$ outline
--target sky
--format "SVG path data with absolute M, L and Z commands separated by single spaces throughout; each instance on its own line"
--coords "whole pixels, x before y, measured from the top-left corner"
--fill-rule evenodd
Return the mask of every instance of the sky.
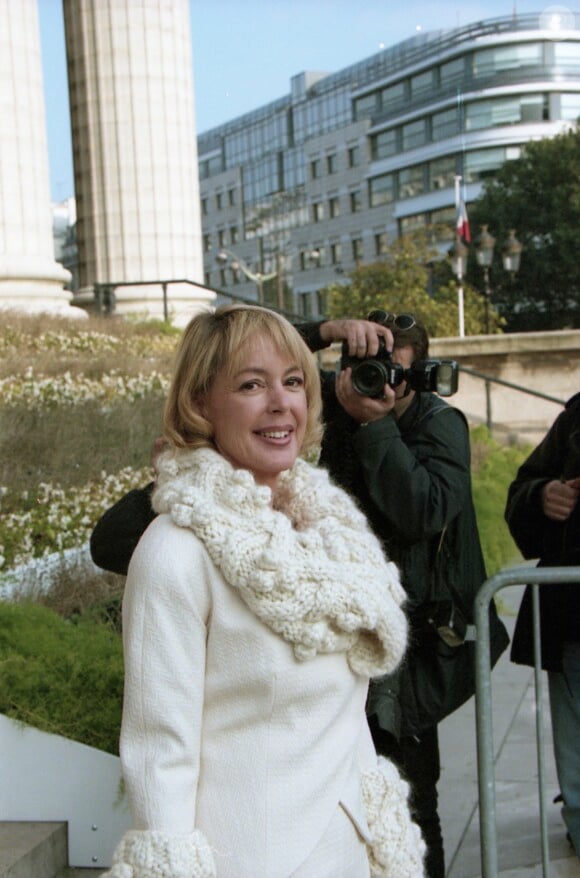
M 580 0 L 572 0 L 565 5 L 527 0 L 383 0 L 212 0 L 191 0 L 191 17 L 195 107 L 197 131 L 201 133 L 289 93 L 291 76 L 307 70 L 335 72 L 422 32 L 462 26 L 485 19 L 534 12 L 539 16 L 548 9 L 580 11 Z M 61 0 L 38 0 L 40 22 L 52 200 L 61 201 L 74 193 L 64 34 Z

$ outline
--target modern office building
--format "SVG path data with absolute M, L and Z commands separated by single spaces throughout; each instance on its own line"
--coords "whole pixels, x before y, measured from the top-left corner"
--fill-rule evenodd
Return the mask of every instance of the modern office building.
M 492 19 L 462 27 L 420 34 L 335 73 L 304 72 L 292 77 L 290 94 L 198 136 L 205 284 L 243 298 L 256 299 L 267 292 L 270 302 L 281 305 L 284 289 L 294 311 L 306 315 L 322 313 L 318 291 L 354 268 L 357 263 L 379 260 L 389 241 L 417 227 L 443 224 L 451 241 L 456 225 L 456 178 L 461 177 L 462 192 L 467 205 L 479 196 L 483 180 L 507 161 L 518 157 L 525 142 L 557 135 L 580 117 L 580 15 L 549 12 Z

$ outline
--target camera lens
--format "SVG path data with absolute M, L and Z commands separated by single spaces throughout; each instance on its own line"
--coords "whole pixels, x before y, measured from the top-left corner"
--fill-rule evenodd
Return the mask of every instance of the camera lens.
M 388 371 L 381 362 L 374 360 L 368 360 L 362 362 L 353 368 L 352 373 L 352 379 L 353 387 L 359 394 L 375 398 L 383 396 L 384 385 L 388 383 L 389 375 Z

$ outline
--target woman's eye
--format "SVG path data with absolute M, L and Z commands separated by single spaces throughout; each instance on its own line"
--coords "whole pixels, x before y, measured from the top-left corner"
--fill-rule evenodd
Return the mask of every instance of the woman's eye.
M 304 384 L 304 380 L 302 376 L 292 376 L 287 379 L 287 384 L 292 387 L 302 387 Z
M 242 384 L 240 388 L 242 390 L 252 390 L 256 389 L 259 385 L 258 381 L 254 380 L 250 380 L 252 381 L 247 381 Z

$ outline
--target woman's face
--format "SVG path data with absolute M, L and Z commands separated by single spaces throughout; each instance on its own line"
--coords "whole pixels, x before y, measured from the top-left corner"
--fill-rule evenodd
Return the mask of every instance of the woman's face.
M 217 449 L 234 467 L 248 469 L 254 476 L 257 483 L 274 488 L 279 473 L 292 467 L 300 451 L 305 433 L 307 418 L 307 405 L 303 371 L 298 365 L 279 352 L 267 337 L 258 337 L 250 341 L 242 353 L 236 373 L 229 377 L 222 369 L 217 375 L 201 406 L 202 414 L 213 426 L 213 439 Z

